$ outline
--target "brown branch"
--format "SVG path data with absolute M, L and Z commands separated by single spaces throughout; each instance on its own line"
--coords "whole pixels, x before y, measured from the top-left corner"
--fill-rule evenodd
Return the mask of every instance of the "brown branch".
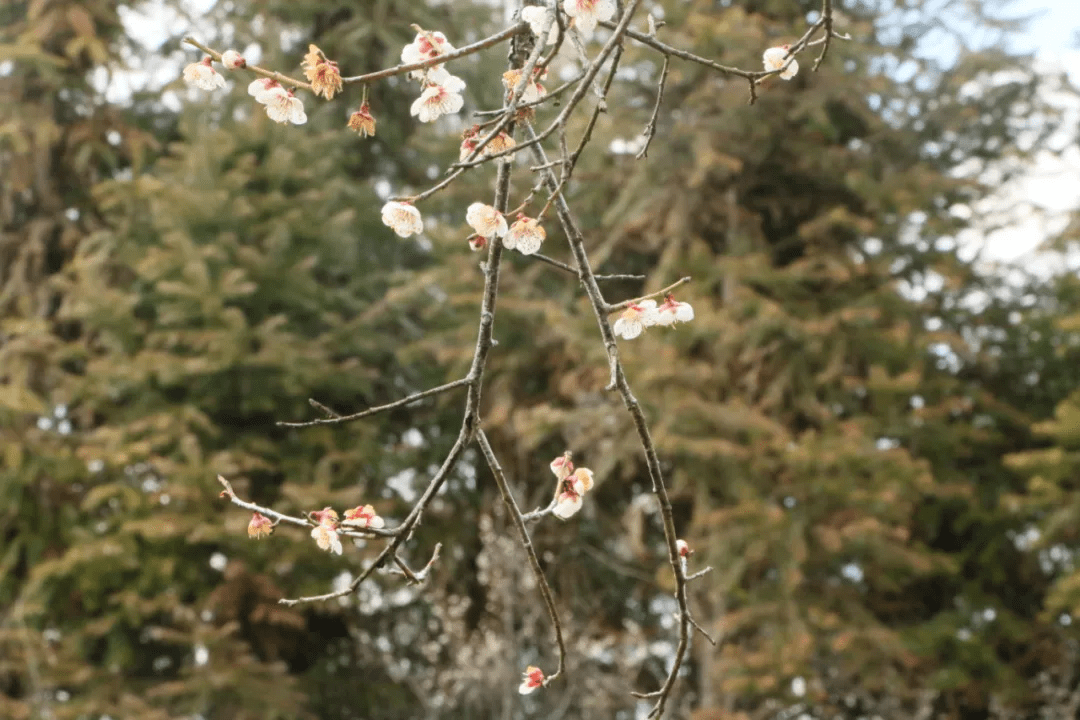
M 523 547 L 529 559 L 530 566 L 541 593 L 555 633 L 558 650 L 558 663 L 556 671 L 545 678 L 545 686 L 560 676 L 564 670 L 566 653 L 562 628 L 552 594 L 532 543 L 522 514 L 511 492 L 506 477 L 482 428 L 477 435 L 477 440 L 495 479 L 504 503 L 508 510 Z
M 406 405 L 421 399 L 442 393 L 469 384 L 468 378 L 464 378 L 443 385 L 413 394 L 393 402 L 348 415 L 343 416 L 338 414 L 313 400 L 308 402 L 331 414 L 331 417 L 302 422 L 276 422 L 277 426 L 298 428 L 332 424 L 338 424 L 358 419 Z
M 631 417 L 645 456 L 646 463 L 652 483 L 652 489 L 658 500 L 661 509 L 665 539 L 676 582 L 675 596 L 679 610 L 679 639 L 671 669 L 664 683 L 655 696 L 656 703 L 649 714 L 649 718 L 661 716 L 672 691 L 689 645 L 690 625 L 686 577 L 681 565 L 671 505 L 658 458 L 644 414 L 630 387 L 618 357 L 618 349 L 608 317 L 608 305 L 604 299 L 592 271 L 584 245 L 584 238 L 564 198 L 559 195 L 555 207 L 579 269 L 579 274 L 593 310 L 608 355 L 612 378 L 611 386 L 618 391 Z M 532 152 L 536 165 L 544 165 L 549 161 L 541 146 L 533 145 Z M 544 170 L 543 176 L 547 185 L 553 189 L 558 185 L 552 170 Z
M 650 145 L 655 135 L 658 117 L 662 102 L 669 69 L 670 55 L 665 54 L 660 79 L 658 85 L 657 96 L 651 117 L 642 134 L 645 138 L 645 142 L 642 148 L 636 155 L 636 159 L 642 159 L 646 157 Z
M 822 19 L 824 31 L 823 44 L 821 52 L 814 64 L 812 70 L 816 72 L 827 54 L 830 47 L 830 41 L 834 34 L 833 27 L 833 21 L 832 0 L 823 0 Z
M 297 87 L 301 87 L 310 91 L 312 90 L 311 85 L 306 82 L 292 78 L 281 73 L 257 66 L 248 64 L 244 69 L 248 70 L 258 75 L 273 79 L 283 85 L 291 85 Z M 221 62 L 221 54 L 198 41 L 190 36 L 186 36 L 182 42 L 193 46 L 212 57 L 216 62 Z
M 470 55 L 493 46 L 520 33 L 528 30 L 528 23 L 520 22 L 493 35 L 450 52 L 421 62 L 388 68 L 361 75 L 341 78 L 343 83 L 367 83 L 413 71 L 424 69 L 438 65 Z

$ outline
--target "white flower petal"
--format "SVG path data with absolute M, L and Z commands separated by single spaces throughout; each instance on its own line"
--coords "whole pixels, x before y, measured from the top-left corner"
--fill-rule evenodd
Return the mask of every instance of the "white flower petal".
M 565 492 L 559 495 L 556 505 L 552 512 L 557 517 L 565 520 L 577 513 L 581 508 L 583 503 L 580 494 L 567 493 Z
M 408 237 L 423 231 L 423 221 L 419 210 L 413 205 L 396 201 L 389 201 L 383 207 L 381 213 L 383 223 L 392 229 L 401 237 Z

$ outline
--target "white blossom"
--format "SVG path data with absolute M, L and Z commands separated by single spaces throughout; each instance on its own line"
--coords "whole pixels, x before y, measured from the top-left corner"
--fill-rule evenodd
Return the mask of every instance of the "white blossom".
M 790 45 L 781 46 L 768 48 L 763 54 L 763 61 L 766 71 L 773 71 L 778 70 L 784 66 L 789 57 L 788 53 Z M 785 80 L 791 80 L 798 72 L 799 66 L 797 61 L 792 57 L 786 69 L 780 73 L 780 77 Z
M 401 55 L 402 64 L 411 65 L 435 58 L 452 52 L 456 49 L 448 42 L 445 35 L 440 31 L 431 32 L 419 30 L 413 42 L 403 48 Z
M 427 85 L 432 85 L 440 87 L 452 93 L 461 93 L 466 87 L 466 83 L 460 77 L 454 76 L 447 71 L 444 66 L 440 65 L 419 72 L 423 73 L 423 78 Z
M 222 53 L 221 60 L 223 66 L 228 69 L 232 70 L 246 67 L 246 60 L 237 51 L 230 49 Z
M 582 496 L 579 493 L 567 491 L 559 494 L 556 500 L 556 504 L 552 512 L 557 517 L 564 520 L 568 519 L 580 510 L 583 504 Z
M 267 115 L 276 122 L 283 123 L 304 124 L 307 120 L 302 101 L 289 91 L 281 93 L 269 93 L 264 95 Z
M 431 122 L 442 115 L 459 112 L 463 106 L 463 96 L 439 86 L 428 86 L 411 106 L 411 114 L 418 117 L 421 122 Z
M 341 525 L 363 528 L 368 528 L 381 529 L 385 524 L 384 519 L 377 515 L 373 505 L 360 506 L 346 511 Z
M 616 11 L 615 0 L 563 0 L 563 8 L 567 15 L 573 19 L 574 27 L 587 39 L 591 37 L 596 27 L 598 22 L 611 20 Z
M 554 19 L 551 12 L 547 7 L 539 6 L 525 6 L 521 12 L 521 19 L 528 23 L 533 34 L 539 37 L 550 20 L 551 24 L 545 44 L 550 45 L 557 42 L 559 33 L 558 23 Z
M 508 249 L 516 249 L 524 255 L 531 255 L 538 251 L 546 236 L 546 232 L 538 220 L 519 215 L 517 220 L 511 225 L 503 240 L 504 247 Z
M 531 81 L 527 82 L 524 86 L 519 100 L 524 103 L 532 103 L 541 100 L 547 93 L 546 88 L 541 84 L 540 80 L 547 76 L 545 70 L 542 76 L 538 76 L 534 73 Z M 521 79 L 523 74 L 520 69 L 511 69 L 504 73 L 502 79 L 504 86 L 508 92 L 512 92 L 517 86 Z
M 311 530 L 311 535 L 316 541 L 319 548 L 336 554 L 341 555 L 343 551 L 342 545 L 335 526 L 329 523 L 322 522 Z
M 466 222 L 481 236 L 487 238 L 496 237 L 503 237 L 508 231 L 507 224 L 504 216 L 492 206 L 477 202 L 468 207 L 466 215 Z
M 183 72 L 183 78 L 187 83 L 199 88 L 206 90 L 213 90 L 225 87 L 225 79 L 211 66 L 211 57 L 207 57 L 199 62 L 190 64 L 186 66 Z
M 265 104 L 276 95 L 287 94 L 287 91 L 275 80 L 271 78 L 258 78 L 249 84 L 248 89 L 248 94 L 254 97 L 256 101 Z
M 675 301 L 673 295 L 668 295 L 664 303 L 658 307 L 656 315 L 656 324 L 663 326 L 670 326 L 680 322 L 688 322 L 694 318 L 694 312 L 692 306 L 688 303 Z
M 629 340 L 638 337 L 644 329 L 657 323 L 657 315 L 656 304 L 654 300 L 643 300 L 637 303 L 631 304 L 615 322 L 613 328 L 615 334 Z
M 393 229 L 395 233 L 401 237 L 408 237 L 423 231 L 423 221 L 419 210 L 411 204 L 395 201 L 389 201 L 383 207 L 381 213 L 383 223 Z

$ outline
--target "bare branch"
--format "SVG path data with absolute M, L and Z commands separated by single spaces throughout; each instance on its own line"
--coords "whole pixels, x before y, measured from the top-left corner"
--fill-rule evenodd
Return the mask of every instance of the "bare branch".
M 527 555 L 554 629 L 559 656 L 557 670 L 546 678 L 545 685 L 560 676 L 564 669 L 566 652 L 562 628 L 552 594 L 531 541 L 523 516 L 510 490 L 504 473 L 482 428 L 477 435 L 477 440 L 496 481 L 503 500 L 508 510 L 523 547 Z
M 309 400 L 310 403 L 332 415 L 330 417 L 302 422 L 277 422 L 277 426 L 298 428 L 332 424 L 338 424 L 358 419 L 396 408 L 435 395 L 469 384 L 470 378 L 463 378 L 431 389 L 419 392 L 385 405 L 379 406 L 345 416 L 340 415 L 313 400 Z
M 636 156 L 637 160 L 647 157 L 649 147 L 655 135 L 658 116 L 662 101 L 669 69 L 670 55 L 665 54 L 660 79 L 658 85 L 657 96 L 651 117 L 642 134 L 645 138 L 645 142 L 643 146 Z

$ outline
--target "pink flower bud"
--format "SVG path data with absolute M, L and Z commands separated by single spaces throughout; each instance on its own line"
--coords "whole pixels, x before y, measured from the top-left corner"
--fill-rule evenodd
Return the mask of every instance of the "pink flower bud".
M 519 687 L 519 693 L 523 695 L 532 693 L 538 688 L 542 687 L 544 682 L 544 673 L 538 668 L 530 665 L 525 671 L 521 685 Z
M 230 70 L 240 69 L 246 67 L 246 61 L 237 51 L 230 49 L 222 53 L 221 60 L 223 66 Z

